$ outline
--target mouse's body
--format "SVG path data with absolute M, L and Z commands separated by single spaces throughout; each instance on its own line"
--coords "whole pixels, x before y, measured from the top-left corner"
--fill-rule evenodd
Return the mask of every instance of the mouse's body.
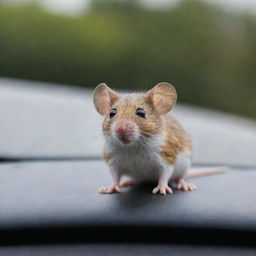
M 118 94 L 104 84 L 100 84 L 95 90 L 94 95 L 94 103 L 99 113 L 105 116 L 103 124 L 103 133 L 105 138 L 104 157 L 110 168 L 114 182 L 112 186 L 100 189 L 100 193 L 108 193 L 119 192 L 120 187 L 133 184 L 138 182 L 151 181 L 156 182 L 157 186 L 153 189 L 153 193 L 162 193 L 160 194 L 172 193 L 172 189 L 168 185 L 169 181 L 173 186 L 186 191 L 196 189 L 195 185 L 184 182 L 184 178 L 191 165 L 191 154 L 192 148 L 190 138 L 175 119 L 167 115 L 176 102 L 176 91 L 173 86 L 167 83 L 160 83 L 145 94 Z M 120 184 L 121 176 L 128 176 L 133 179 Z
M 173 169 L 171 177 L 172 180 L 176 179 L 180 176 L 184 177 L 191 164 L 191 145 L 190 140 L 186 133 L 182 130 L 179 130 L 175 127 L 180 127 L 174 119 L 168 116 L 164 116 L 161 120 L 161 127 L 157 134 L 155 134 L 148 138 L 141 138 L 141 141 L 132 145 L 125 145 L 113 143 L 111 138 L 107 137 L 105 142 L 104 153 L 105 159 L 109 164 L 112 162 L 118 170 L 123 170 L 124 174 L 133 177 L 137 182 L 152 181 L 158 181 L 161 167 L 168 169 L 173 165 Z M 169 148 L 173 148 L 174 149 L 170 152 Z

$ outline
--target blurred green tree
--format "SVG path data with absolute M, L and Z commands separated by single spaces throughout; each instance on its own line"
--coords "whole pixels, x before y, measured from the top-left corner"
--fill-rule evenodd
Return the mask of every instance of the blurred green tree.
M 74 17 L 52 14 L 42 9 L 36 4 L 9 6 L 0 3 L 0 75 L 5 76 L 38 80 L 92 87 L 103 81 L 116 88 L 141 90 L 150 87 L 159 81 L 167 81 L 173 83 L 177 89 L 180 101 L 250 116 L 255 118 L 256 101 L 253 99 L 256 92 L 256 22 L 255 17 L 248 14 L 235 14 L 224 12 L 221 8 L 198 1 L 182 0 L 175 6 L 162 9 L 148 9 L 135 0 L 117 1 L 93 0 L 90 9 L 86 10 L 82 16 Z

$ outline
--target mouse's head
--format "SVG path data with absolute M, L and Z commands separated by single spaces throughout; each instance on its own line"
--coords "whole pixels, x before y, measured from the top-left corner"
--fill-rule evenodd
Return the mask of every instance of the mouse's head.
M 103 132 L 105 136 L 109 136 L 114 142 L 120 143 L 123 145 L 136 143 L 141 137 L 150 137 L 160 132 L 161 126 L 161 116 L 169 112 L 176 102 L 177 97 L 175 88 L 171 84 L 163 82 L 158 84 L 146 93 L 144 94 L 135 94 L 131 93 L 125 94 L 120 94 L 109 88 L 106 84 L 102 83 L 97 86 L 94 92 L 94 104 L 98 112 L 105 117 L 103 124 Z

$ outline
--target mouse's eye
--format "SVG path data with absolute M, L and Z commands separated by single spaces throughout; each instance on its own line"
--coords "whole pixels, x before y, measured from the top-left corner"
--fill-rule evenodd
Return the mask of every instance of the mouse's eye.
M 111 118 L 116 115 L 117 111 L 115 108 L 111 110 L 109 114 L 110 118 Z
M 138 108 L 136 111 L 136 115 L 137 115 L 143 118 L 146 118 L 145 112 L 142 108 Z

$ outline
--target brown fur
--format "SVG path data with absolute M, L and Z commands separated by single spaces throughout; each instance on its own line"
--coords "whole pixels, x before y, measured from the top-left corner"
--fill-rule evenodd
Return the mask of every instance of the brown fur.
M 108 163 L 111 157 L 109 153 L 104 150 L 103 153 L 104 160 Z
M 192 151 L 192 147 L 191 142 L 189 137 L 179 124 L 173 117 L 165 115 L 162 118 L 164 137 L 164 145 L 163 143 L 161 154 L 164 159 L 170 164 L 174 164 L 176 160 L 176 156 L 180 153 L 184 151 Z

